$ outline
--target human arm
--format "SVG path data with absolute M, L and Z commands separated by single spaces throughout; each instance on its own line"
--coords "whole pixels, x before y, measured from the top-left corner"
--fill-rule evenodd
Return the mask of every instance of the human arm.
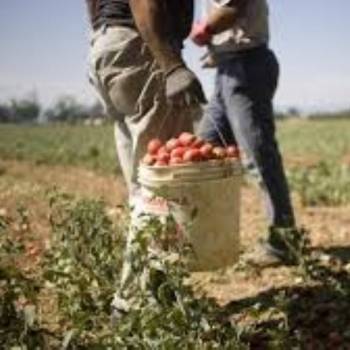
M 136 25 L 142 37 L 149 47 L 158 64 L 164 72 L 171 71 L 175 66 L 184 65 L 181 54 L 172 47 L 165 35 L 164 26 L 164 18 L 166 18 L 166 9 L 164 5 L 165 0 L 130 0 L 130 5 Z
M 166 0 L 130 0 L 130 5 L 136 25 L 143 39 L 147 44 L 160 67 L 164 72 L 166 80 L 166 94 L 168 99 L 177 104 L 189 104 L 201 102 L 202 103 L 206 102 L 205 96 L 201 86 L 197 78 L 192 71 L 187 68 L 181 56 L 181 53 L 172 46 L 164 31 L 164 18 L 167 18 Z
M 236 20 L 238 16 L 244 9 L 247 2 L 246 0 L 216 0 L 218 1 L 213 0 L 216 5 L 205 20 L 194 25 L 192 30 L 191 37 L 196 44 L 200 46 L 208 45 L 213 37 L 211 36 L 218 34 L 231 28 Z
M 87 0 L 85 1 L 88 11 L 89 18 L 92 24 L 92 22 L 96 14 L 97 10 L 97 4 L 96 0 Z

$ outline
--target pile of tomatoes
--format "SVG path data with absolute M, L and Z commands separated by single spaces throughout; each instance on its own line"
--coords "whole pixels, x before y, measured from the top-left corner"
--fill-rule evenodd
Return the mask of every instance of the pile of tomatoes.
M 188 132 L 183 132 L 176 138 L 172 138 L 164 143 L 158 139 L 153 139 L 148 143 L 147 152 L 142 161 L 143 164 L 150 166 L 168 166 L 215 160 L 220 160 L 229 158 L 232 159 L 238 159 L 240 155 L 239 150 L 236 146 L 232 145 L 225 147 L 216 146 L 199 138 L 193 134 Z

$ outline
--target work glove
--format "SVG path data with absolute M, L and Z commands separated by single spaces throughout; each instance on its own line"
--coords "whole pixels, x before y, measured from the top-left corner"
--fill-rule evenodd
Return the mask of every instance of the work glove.
M 190 35 L 191 40 L 197 45 L 202 47 L 210 44 L 213 35 L 210 27 L 207 22 L 203 21 L 201 22 L 196 22 L 192 27 L 192 29 Z
M 186 106 L 202 104 L 205 104 L 207 101 L 201 85 L 198 79 L 193 72 L 184 66 L 185 65 L 180 64 L 172 69 L 165 73 L 166 85 L 166 96 L 169 102 L 174 105 Z

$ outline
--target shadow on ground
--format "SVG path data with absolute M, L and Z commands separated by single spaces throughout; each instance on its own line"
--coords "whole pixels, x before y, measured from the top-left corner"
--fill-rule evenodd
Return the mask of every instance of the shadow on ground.
M 350 263 L 350 246 L 333 246 L 322 250 L 324 253 L 334 257 L 341 260 L 343 262 L 342 263 L 346 264 Z
M 348 259 L 350 248 L 346 247 L 335 247 L 326 251 L 335 255 L 341 260 L 331 261 L 326 264 L 320 262 L 309 264 L 306 268 L 311 279 L 306 280 L 298 285 L 281 288 L 274 288 L 251 297 L 229 303 L 223 310 L 226 316 L 230 317 L 232 322 L 241 332 L 241 339 L 248 344 L 250 349 L 309 349 L 350 350 L 350 273 L 344 269 L 341 258 Z

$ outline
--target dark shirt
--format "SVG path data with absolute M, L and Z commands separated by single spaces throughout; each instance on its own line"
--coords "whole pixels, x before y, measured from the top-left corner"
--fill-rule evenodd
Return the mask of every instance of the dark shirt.
M 129 4 L 129 0 L 86 0 L 90 11 L 91 24 L 95 30 L 99 28 L 103 25 L 118 25 L 136 28 L 133 17 Z M 164 17 L 164 31 L 170 39 L 182 42 L 189 34 L 192 25 L 194 6 L 193 0 L 162 0 L 165 7 L 166 14 Z
M 88 4 L 90 8 L 90 15 L 93 28 L 97 29 L 103 25 L 121 25 L 125 26 L 134 27 L 134 22 L 128 0 L 87 0 Z

